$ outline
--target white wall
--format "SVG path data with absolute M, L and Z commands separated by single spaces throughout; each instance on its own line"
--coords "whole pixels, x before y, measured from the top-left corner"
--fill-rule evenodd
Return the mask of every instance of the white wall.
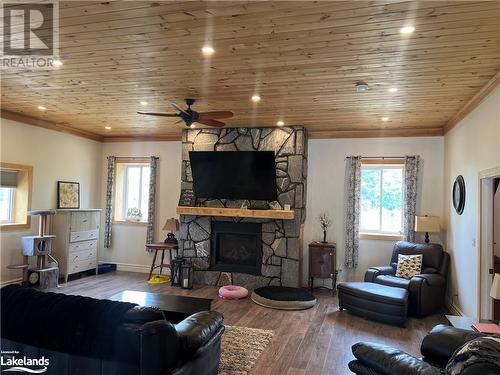
M 477 316 L 478 296 L 478 276 L 477 272 L 478 262 L 478 230 L 479 184 L 478 175 L 480 171 L 500 166 L 500 88 L 497 88 L 472 112 L 445 136 L 445 171 L 444 200 L 448 231 L 447 242 L 448 250 L 452 252 L 452 260 L 450 293 L 453 298 L 453 303 L 467 315 L 472 316 Z M 451 203 L 451 191 L 454 180 L 459 174 L 463 175 L 466 185 L 466 206 L 462 215 L 456 214 Z
M 178 217 L 176 210 L 180 194 L 181 168 L 181 142 L 135 142 L 133 143 L 104 143 L 100 164 L 102 169 L 101 176 L 101 191 L 106 192 L 106 182 L 107 164 L 106 157 L 111 155 L 121 157 L 140 157 L 159 156 L 159 165 L 157 177 L 157 191 L 156 236 L 155 240 L 161 241 L 166 237 L 166 233 L 161 230 L 167 218 Z M 117 263 L 120 269 L 138 271 L 149 271 L 152 259 L 152 254 L 145 251 L 146 225 L 123 223 L 125 224 L 114 224 L 112 231 L 112 248 L 104 249 L 101 242 L 100 261 L 106 262 Z M 100 205 L 105 208 L 105 196 L 101 194 Z M 104 226 L 104 214 L 102 223 Z
M 443 137 L 417 138 L 355 139 L 309 140 L 307 195 L 307 215 L 304 234 L 304 280 L 307 280 L 307 274 L 308 244 L 313 240 L 320 240 L 322 236 L 318 218 L 321 212 L 326 212 L 334 222 L 328 233 L 328 240 L 337 243 L 337 265 L 338 269 L 344 269 L 344 237 L 343 233 L 344 205 L 345 157 L 349 155 L 374 156 L 399 156 L 419 154 L 422 160 L 418 191 L 417 214 L 435 215 L 443 218 L 443 189 L 444 145 Z M 357 269 L 348 273 L 344 270 L 339 276 L 339 280 L 362 280 L 368 266 L 385 265 L 389 263 L 394 241 L 368 240 L 360 240 L 359 265 Z M 441 243 L 440 236 L 431 234 L 431 241 Z
M 0 161 L 33 166 L 33 176 L 32 209 L 56 208 L 56 181 L 61 180 L 80 182 L 81 208 L 98 208 L 100 187 L 101 162 L 101 143 L 90 140 L 5 119 L 1 119 L 0 131 L 1 139 Z M 22 264 L 20 245 L 21 236 L 38 233 L 38 218 L 34 218 L 31 222 L 31 229 L 19 230 L 8 230 L 0 232 L 1 260 L 0 278 L 2 282 L 19 278 L 21 271 L 5 269 L 8 264 Z

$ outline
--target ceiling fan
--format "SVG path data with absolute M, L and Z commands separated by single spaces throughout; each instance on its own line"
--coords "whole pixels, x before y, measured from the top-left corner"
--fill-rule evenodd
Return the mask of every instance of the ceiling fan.
M 184 109 L 177 104 L 171 101 L 171 105 L 175 108 L 181 112 L 177 113 L 149 112 L 138 111 L 137 114 L 147 115 L 167 117 L 180 117 L 180 120 L 176 123 L 184 121 L 186 125 L 190 127 L 196 122 L 205 125 L 213 127 L 224 127 L 226 123 L 224 123 L 215 119 L 228 118 L 233 117 L 233 113 L 229 111 L 197 112 L 191 109 L 191 105 L 193 105 L 196 99 L 188 99 L 184 99 L 188 107 L 189 108 Z

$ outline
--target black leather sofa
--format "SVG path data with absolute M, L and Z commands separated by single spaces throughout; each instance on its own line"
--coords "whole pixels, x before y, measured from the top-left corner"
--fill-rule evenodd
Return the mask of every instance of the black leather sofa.
M 362 342 L 353 345 L 352 351 L 356 359 L 349 363 L 349 370 L 358 375 L 436 375 L 443 374 L 447 364 L 453 357 L 456 350 L 469 341 L 485 335 L 472 331 L 459 329 L 444 325 L 437 325 L 423 340 L 421 346 L 422 359 L 417 358 L 401 350 L 379 344 Z M 492 363 L 491 358 L 487 360 L 480 359 L 460 372 L 461 375 L 495 375 L 500 373 L 499 365 Z
M 24 291 L 10 290 L 11 299 L 4 298 L 4 287 L 0 292 L 2 296 L 2 350 L 15 353 L 14 358 L 38 358 L 45 357 L 50 362 L 45 374 L 72 375 L 167 375 L 202 374 L 213 375 L 217 374 L 220 361 L 221 345 L 221 338 L 224 331 L 223 316 L 216 311 L 205 311 L 194 314 L 175 325 L 166 320 L 163 312 L 157 309 L 136 306 L 126 310 L 112 335 L 109 356 L 101 357 L 98 352 L 95 356 L 82 355 L 78 353 L 61 350 L 53 350 L 16 341 L 6 336 L 10 330 L 5 325 L 7 319 L 5 311 L 14 312 L 14 319 L 11 318 L 9 324 L 18 317 L 20 326 L 33 332 L 50 333 L 49 344 L 57 346 L 58 341 L 69 342 L 67 333 L 63 331 L 64 322 L 48 318 L 36 321 L 36 312 L 26 310 L 26 305 L 40 309 L 40 316 L 44 316 L 44 309 L 51 304 L 51 299 L 58 300 L 53 304 L 63 304 L 61 297 L 66 298 L 77 297 L 52 293 L 34 292 L 43 295 L 43 301 L 36 307 L 38 295 L 30 292 L 28 305 L 22 302 L 25 297 L 15 299 L 16 293 Z M 73 326 L 70 340 L 78 338 L 85 330 L 85 324 L 103 324 L 97 319 L 86 319 L 84 310 L 74 319 L 81 319 L 83 323 Z M 120 304 L 121 302 L 91 299 L 94 304 L 109 303 Z
M 448 271 L 450 259 L 449 254 L 444 251 L 441 245 L 437 244 L 421 244 L 399 241 L 394 246 L 390 263 L 388 266 L 370 267 L 365 274 L 365 282 L 371 282 L 392 287 L 402 288 L 408 290 L 408 314 L 414 316 L 420 317 L 428 315 L 434 312 L 443 306 L 445 298 Z M 421 274 L 415 276 L 410 279 L 401 278 L 395 276 L 399 254 L 407 255 L 416 254 L 423 254 L 422 269 Z

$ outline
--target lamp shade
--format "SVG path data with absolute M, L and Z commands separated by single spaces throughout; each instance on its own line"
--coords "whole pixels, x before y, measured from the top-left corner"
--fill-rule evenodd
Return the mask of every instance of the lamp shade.
M 163 229 L 163 230 L 167 231 L 174 232 L 179 230 L 179 222 L 177 219 L 173 218 L 169 218 L 165 223 Z
M 500 299 L 500 274 L 496 273 L 495 273 L 491 289 L 490 294 L 491 298 L 496 299 Z
M 428 232 L 432 233 L 436 232 L 440 232 L 440 218 L 436 216 L 416 216 L 415 219 L 415 232 Z

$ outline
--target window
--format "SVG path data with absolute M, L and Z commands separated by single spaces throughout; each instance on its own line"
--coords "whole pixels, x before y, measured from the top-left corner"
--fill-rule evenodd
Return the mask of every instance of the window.
M 32 171 L 32 167 L 30 166 L 0 162 L 0 226 L 2 230 L 28 228 L 30 227 L 30 219 L 27 215 L 27 211 L 30 209 L 31 201 Z
M 115 189 L 115 210 L 114 220 L 120 222 L 148 222 L 148 216 L 149 191 L 150 171 L 150 166 L 149 159 L 130 159 L 117 159 L 116 166 Z
M 379 160 L 379 164 L 367 163 L 363 163 L 361 175 L 361 201 L 360 224 L 360 238 L 374 238 L 378 236 L 388 239 L 400 239 L 402 234 L 403 218 L 403 195 L 404 165 L 395 162 L 391 160 L 391 164 L 383 164 Z

